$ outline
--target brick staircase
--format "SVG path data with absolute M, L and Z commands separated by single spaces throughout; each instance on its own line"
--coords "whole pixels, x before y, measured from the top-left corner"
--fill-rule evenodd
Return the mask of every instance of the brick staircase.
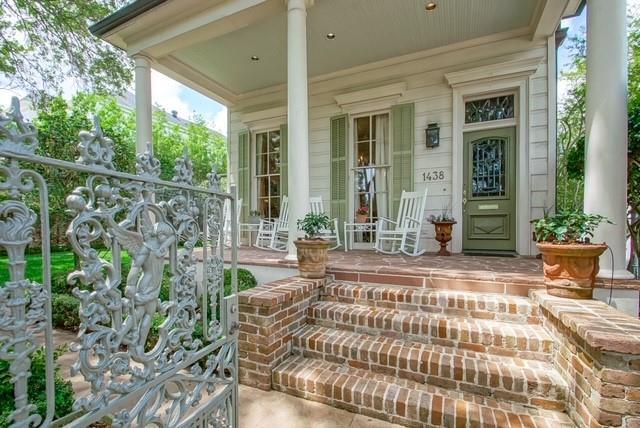
M 569 388 L 552 363 L 553 339 L 541 325 L 538 306 L 527 298 L 506 295 L 410 287 L 362 284 L 337 281 L 324 286 L 317 301 L 311 300 L 307 310 L 306 323 L 301 322 L 291 329 L 291 354 L 273 368 L 271 386 L 277 390 L 407 426 L 557 427 L 576 426 L 564 411 Z

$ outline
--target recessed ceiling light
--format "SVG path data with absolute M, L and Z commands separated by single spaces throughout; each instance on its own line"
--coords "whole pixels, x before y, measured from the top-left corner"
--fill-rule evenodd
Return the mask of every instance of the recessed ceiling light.
M 252 57 L 251 55 L 251 60 L 254 61 L 258 61 L 261 59 L 258 56 L 254 55 Z
M 326 38 L 329 40 L 334 40 L 336 37 L 335 33 L 331 33 L 331 32 L 326 34 Z
M 430 12 L 436 9 L 437 5 L 435 2 L 430 2 L 426 4 L 425 8 L 427 12 Z

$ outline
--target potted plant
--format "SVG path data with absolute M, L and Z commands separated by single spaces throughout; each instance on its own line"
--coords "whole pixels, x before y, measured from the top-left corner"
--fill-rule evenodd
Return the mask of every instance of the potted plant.
M 261 215 L 260 211 L 256 210 L 251 210 L 249 213 L 249 224 L 258 224 L 260 223 Z
M 437 255 L 444 256 L 450 256 L 451 254 L 447 249 L 447 244 L 452 238 L 452 233 L 453 225 L 457 223 L 454 218 L 453 218 L 449 209 L 445 208 L 439 216 L 430 215 L 429 221 L 435 226 L 435 238 L 440 244 L 440 249 Z
M 610 223 L 606 218 L 600 215 L 587 214 L 577 211 L 560 212 L 553 216 L 546 215 L 534 223 L 534 230 L 537 246 L 542 255 L 544 280 L 549 294 L 556 296 L 577 299 L 591 299 L 596 276 L 599 270 L 599 257 L 607 248 L 606 244 L 595 244 L 590 242 L 596 229 L 603 221 Z
M 325 213 L 319 214 L 309 213 L 302 219 L 298 220 L 297 225 L 299 229 L 305 232 L 305 237 L 297 239 L 294 243 L 297 248 L 298 267 L 300 274 L 303 278 L 324 278 L 328 259 L 327 251 L 331 243 L 321 238 L 320 231 L 324 229 L 329 229 L 331 224 L 329 217 Z
M 362 206 L 357 209 L 356 214 L 356 222 L 359 223 L 366 223 L 368 220 L 368 216 L 369 210 L 368 206 Z

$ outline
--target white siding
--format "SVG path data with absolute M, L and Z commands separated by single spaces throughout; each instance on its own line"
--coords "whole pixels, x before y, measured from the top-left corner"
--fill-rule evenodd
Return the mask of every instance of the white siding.
M 329 117 L 344 113 L 334 100 L 334 96 L 363 89 L 370 89 L 391 83 L 406 82 L 406 91 L 394 103 L 415 102 L 415 140 L 414 182 L 417 189 L 423 186 L 422 173 L 436 169 L 445 171 L 446 181 L 428 184 L 429 194 L 425 215 L 438 214 L 443 207 L 451 204 L 452 184 L 452 145 L 453 99 L 452 90 L 444 77 L 445 73 L 462 70 L 523 57 L 547 57 L 547 42 L 532 42 L 525 38 L 516 38 L 478 46 L 446 52 L 416 60 L 367 70 L 328 79 L 312 81 L 309 88 L 310 176 L 310 194 L 322 196 L 327 202 L 329 198 L 330 169 L 329 148 Z M 528 141 L 519 142 L 521 150 L 526 149 L 529 154 L 530 219 L 537 218 L 545 207 L 553 205 L 555 196 L 552 189 L 548 189 L 548 174 L 555 174 L 555 166 L 548 165 L 549 138 L 548 133 L 547 64 L 543 62 L 529 80 L 529 94 L 520 94 L 528 97 L 528 113 Z M 252 124 L 242 123 L 242 114 L 286 105 L 286 88 L 281 86 L 242 97 L 242 101 L 230 109 L 229 147 L 231 170 L 235 171 L 237 163 L 237 136 L 239 131 L 250 128 Z M 429 149 L 425 148 L 424 131 L 428 123 L 439 123 L 441 140 L 439 148 Z M 436 250 L 437 244 L 433 239 L 433 227 L 426 222 L 423 235 L 429 252 Z

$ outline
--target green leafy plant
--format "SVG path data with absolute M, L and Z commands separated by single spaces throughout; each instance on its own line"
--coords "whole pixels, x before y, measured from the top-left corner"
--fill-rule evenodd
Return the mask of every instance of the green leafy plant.
M 597 227 L 603 222 L 612 223 L 603 216 L 594 214 L 586 214 L 580 211 L 562 211 L 553 216 L 546 215 L 542 218 L 534 222 L 534 229 L 537 242 L 570 243 L 589 243 Z
M 80 302 L 76 297 L 66 294 L 52 294 L 52 323 L 55 328 L 59 328 L 71 331 L 77 331 L 80 324 L 79 310 Z
M 305 232 L 305 239 L 321 239 L 319 235 L 320 230 L 325 229 L 329 229 L 331 225 L 331 222 L 329 218 L 325 213 L 317 214 L 311 213 L 307 213 L 303 219 L 299 219 L 297 222 L 298 229 L 299 229 Z
M 31 357 L 31 375 L 28 381 L 28 393 L 29 403 L 36 406 L 37 413 L 44 417 L 47 409 L 46 382 L 46 365 L 44 348 L 40 348 L 33 353 Z M 14 391 L 9 370 L 9 363 L 5 361 L 0 361 L 0 427 L 5 427 L 10 425 L 8 419 L 10 414 L 14 409 Z M 54 376 L 55 390 L 55 419 L 60 418 L 72 412 L 72 407 L 75 400 L 74 393 L 71 382 L 64 380 L 60 375 L 57 363 Z M 66 346 L 56 348 L 54 352 L 54 362 L 67 351 Z
M 429 218 L 430 223 L 450 222 L 455 222 L 455 220 L 452 215 L 450 205 L 445 205 L 442 209 L 440 214 L 436 216 L 432 214 Z

